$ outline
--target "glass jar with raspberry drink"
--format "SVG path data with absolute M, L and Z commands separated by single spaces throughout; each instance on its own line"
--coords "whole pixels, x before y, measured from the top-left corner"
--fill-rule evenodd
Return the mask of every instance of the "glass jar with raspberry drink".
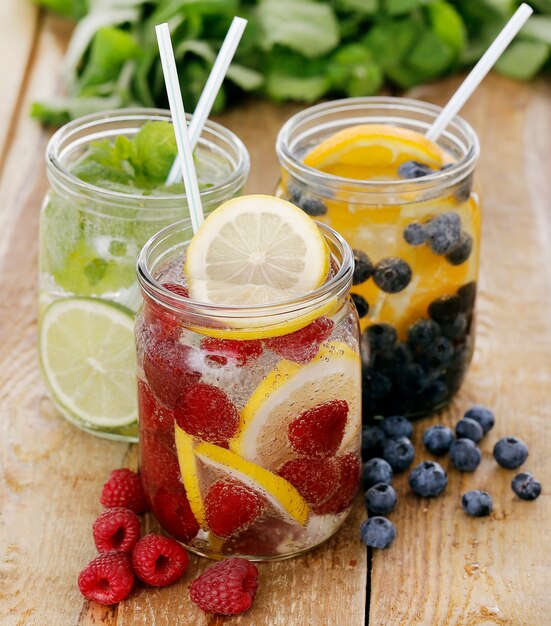
M 353 248 L 355 260 L 352 296 L 358 311 L 362 332 L 363 392 L 363 417 L 400 414 L 412 417 L 430 413 L 445 405 L 460 387 L 472 357 L 474 342 L 474 308 L 478 270 L 481 214 L 477 195 L 472 186 L 473 171 L 480 151 L 475 131 L 461 117 L 454 118 L 436 144 L 423 136 L 442 109 L 423 102 L 401 98 L 355 98 L 320 104 L 297 114 L 282 127 L 277 140 L 277 151 L 283 174 L 276 195 L 287 198 L 343 235 Z
M 281 559 L 306 551 L 330 537 L 346 518 L 358 487 L 360 468 L 361 397 L 358 317 L 348 298 L 353 272 L 353 253 L 342 237 L 325 225 L 318 225 L 288 202 L 266 196 L 247 196 L 226 203 L 209 216 L 194 238 L 188 221 L 161 230 L 145 246 L 138 260 L 138 275 L 145 306 L 137 321 L 140 451 L 142 480 L 154 514 L 164 529 L 195 552 L 212 557 L 240 555 L 255 559 Z

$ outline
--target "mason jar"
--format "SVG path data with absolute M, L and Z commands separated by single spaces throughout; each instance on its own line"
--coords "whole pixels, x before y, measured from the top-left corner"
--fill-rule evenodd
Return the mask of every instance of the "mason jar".
M 347 129 L 352 142 L 357 125 L 384 125 L 425 134 L 442 109 L 438 106 L 405 98 L 375 97 L 337 100 L 308 108 L 289 119 L 279 133 L 276 147 L 282 174 L 276 194 L 290 200 L 343 235 L 353 248 L 356 265 L 352 290 L 362 329 L 363 407 L 364 419 L 399 414 L 414 417 L 434 412 L 448 403 L 462 383 L 472 357 L 474 342 L 474 308 L 478 273 L 481 213 L 477 192 L 472 188 L 473 172 L 479 153 L 478 139 L 471 126 L 458 116 L 450 122 L 436 143 L 445 156 L 442 168 L 426 168 L 419 177 L 407 178 L 380 176 L 361 178 L 356 172 L 365 172 L 361 165 L 354 169 L 344 164 L 333 165 L 330 173 L 303 163 L 311 151 L 336 133 Z
M 134 315 L 142 301 L 135 277 L 136 260 L 141 247 L 158 230 L 188 215 L 187 203 L 182 184 L 167 187 L 144 184 L 142 188 L 119 184 L 116 178 L 98 186 L 95 182 L 104 167 L 115 167 L 110 161 L 113 146 L 119 142 L 122 149 L 129 149 L 130 142 L 145 125 L 171 121 L 170 111 L 134 108 L 84 116 L 65 125 L 54 134 L 47 147 L 46 164 L 50 187 L 43 202 L 40 219 L 39 291 L 40 329 L 39 347 L 43 376 L 53 402 L 63 416 L 77 426 L 93 434 L 112 439 L 137 441 L 137 404 L 134 384 L 127 384 L 128 372 L 133 370 L 125 359 L 124 372 L 116 354 L 135 356 L 132 327 Z M 223 202 L 240 193 L 247 178 L 250 164 L 246 148 L 237 136 L 219 124 L 207 121 L 197 145 L 195 156 L 203 206 L 207 213 Z M 119 322 L 118 328 L 129 326 L 120 321 L 128 317 L 131 331 L 121 345 L 112 344 L 113 354 L 100 364 L 97 352 L 107 349 L 96 342 L 89 331 L 95 315 L 104 316 L 98 322 L 98 335 L 102 335 L 100 321 L 108 324 L 110 312 Z M 78 326 L 82 325 L 82 332 L 75 342 L 70 365 L 72 372 L 64 373 L 59 344 L 70 340 L 55 328 L 66 324 L 72 323 L 72 332 L 78 335 Z M 163 145 L 144 147 L 144 160 L 158 147 L 162 156 Z M 119 385 L 108 393 L 99 388 L 112 382 Z M 143 174 L 147 183 L 147 173 L 159 163 L 148 162 Z M 89 154 L 96 155 L 84 171 L 82 162 Z M 123 160 L 117 165 L 123 174 L 129 163 Z
M 214 558 L 236 555 L 258 560 L 282 559 L 307 551 L 331 536 L 348 516 L 360 477 L 361 394 L 358 317 L 349 297 L 353 271 L 353 254 L 347 243 L 327 225 L 318 224 L 331 250 L 332 270 L 325 284 L 302 297 L 269 306 L 235 306 L 204 304 L 188 298 L 183 270 L 186 251 L 193 235 L 189 220 L 164 228 L 145 245 L 138 259 L 138 278 L 145 305 L 136 322 L 139 401 L 140 469 L 143 486 L 153 513 L 163 529 L 195 553 Z

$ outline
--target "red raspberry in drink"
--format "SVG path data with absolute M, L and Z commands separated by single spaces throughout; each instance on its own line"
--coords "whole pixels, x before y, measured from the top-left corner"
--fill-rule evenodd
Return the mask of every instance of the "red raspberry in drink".
M 164 488 L 160 488 L 155 495 L 153 502 L 153 513 L 164 529 L 176 539 L 184 542 L 189 541 L 196 536 L 199 530 L 199 525 L 196 520 L 190 506 L 184 487 L 183 486 L 179 489 L 170 491 Z
M 339 472 L 338 487 L 334 494 L 327 500 L 319 505 L 315 505 L 312 510 L 317 514 L 337 514 L 341 512 L 351 505 L 358 490 L 361 468 L 360 462 L 358 456 L 351 452 L 336 458 Z
M 310 505 L 315 505 L 323 503 L 334 494 L 339 484 L 340 473 L 338 464 L 332 458 L 322 459 L 307 457 L 301 457 L 287 462 L 278 470 L 278 474 L 290 482 Z
M 265 500 L 253 490 L 236 481 L 219 480 L 210 487 L 205 499 L 206 518 L 210 529 L 219 537 L 226 538 L 248 527 L 262 514 L 266 507 Z
M 334 322 L 330 319 L 326 317 L 319 317 L 307 326 L 299 330 L 289 334 L 277 337 L 270 338 L 265 340 L 266 347 L 275 352 L 278 356 L 295 362 L 301 364 L 305 364 L 311 361 L 317 353 L 321 344 L 329 338 L 334 326 Z
M 174 437 L 172 433 L 168 433 L 165 437 L 143 430 L 140 437 L 140 473 L 145 491 L 149 494 L 161 487 L 171 490 L 178 490 L 182 485 L 178 460 L 174 445 Z
M 140 428 L 143 430 L 149 430 L 158 433 L 168 433 L 172 434 L 174 429 L 174 415 L 172 411 L 159 402 L 150 389 L 147 383 L 142 380 L 138 380 L 138 401 L 140 420 Z
M 205 353 L 207 362 L 222 366 L 242 367 L 246 364 L 258 358 L 262 352 L 262 342 L 259 340 L 245 340 L 239 341 L 206 337 L 201 340 L 201 348 Z
M 293 449 L 300 454 L 321 457 L 332 455 L 336 453 L 342 440 L 348 415 L 348 403 L 343 400 L 331 400 L 307 410 L 302 413 L 289 424 L 288 429 L 289 440 Z

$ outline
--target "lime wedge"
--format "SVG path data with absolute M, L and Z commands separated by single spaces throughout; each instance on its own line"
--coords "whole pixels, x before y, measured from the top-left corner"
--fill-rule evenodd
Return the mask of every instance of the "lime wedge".
M 72 415 L 96 428 L 101 427 L 113 428 L 128 425 L 137 420 L 136 381 L 136 366 L 134 342 L 134 318 L 131 312 L 119 306 L 99 299 L 89 298 L 69 298 L 56 301 L 44 311 L 39 334 L 40 357 L 45 380 L 56 401 Z

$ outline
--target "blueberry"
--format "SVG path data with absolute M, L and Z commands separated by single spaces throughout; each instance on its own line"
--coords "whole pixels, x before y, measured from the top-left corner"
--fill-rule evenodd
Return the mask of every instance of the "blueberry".
M 459 241 L 445 256 L 446 259 L 450 264 L 455 266 L 460 265 L 467 261 L 471 254 L 473 247 L 473 240 L 472 236 L 466 233 L 462 232 Z
M 394 348 L 397 338 L 397 330 L 392 326 L 385 323 L 381 323 L 379 324 L 372 324 L 367 330 L 367 334 L 371 350 L 377 352 Z
M 413 347 L 426 348 L 430 347 L 440 335 L 440 327 L 436 322 L 430 319 L 419 319 L 408 329 L 408 341 Z
M 516 475 L 512 481 L 511 485 L 513 490 L 517 496 L 524 500 L 534 500 L 541 494 L 541 484 L 529 473 L 524 472 Z
M 423 391 L 428 386 L 428 380 L 424 370 L 420 364 L 416 363 L 406 363 L 400 370 L 396 372 L 396 381 L 401 391 L 409 395 L 416 395 Z
M 392 389 L 392 381 L 387 376 L 377 371 L 370 368 L 364 368 L 362 375 L 362 389 L 364 394 L 368 397 L 376 399 L 385 396 Z
M 476 295 L 477 286 L 476 282 L 472 281 L 464 285 L 458 289 L 457 294 L 459 298 L 459 311 L 468 314 L 469 314 L 473 311 Z
M 455 436 L 453 432 L 449 427 L 442 425 L 435 425 L 428 428 L 424 433 L 423 440 L 425 447 L 433 454 L 437 456 L 441 456 L 447 453 L 455 440 Z
M 460 243 L 461 235 L 461 220 L 458 214 L 454 212 L 448 212 L 438 215 L 425 224 L 425 226 L 428 237 L 428 242 L 429 246 L 434 253 L 440 255 L 446 255 Z
M 407 287 L 411 280 L 412 274 L 410 266 L 402 259 L 393 257 L 389 257 L 378 262 L 374 270 L 373 279 L 376 285 L 383 291 L 390 293 L 398 293 Z
M 450 448 L 450 458 L 455 467 L 460 471 L 469 472 L 475 471 L 481 460 L 481 453 L 479 448 L 472 440 L 463 438 L 455 441 Z
M 430 359 L 431 364 L 436 367 L 448 364 L 454 355 L 454 348 L 450 340 L 444 337 L 438 337 L 432 346 L 427 349 L 427 355 Z
M 353 249 L 355 266 L 353 276 L 353 284 L 356 285 L 360 284 L 368 280 L 373 274 L 374 269 L 372 263 L 366 253 L 357 249 Z
M 421 245 L 426 242 L 428 236 L 425 227 L 421 223 L 415 222 L 410 224 L 404 229 L 403 234 L 404 240 L 409 244 L 413 246 L 417 246 Z
M 316 198 L 309 196 L 302 196 L 298 205 L 306 213 L 310 216 L 316 217 L 325 215 L 327 212 L 327 208 L 325 204 L 320 200 Z
M 384 483 L 379 483 L 367 490 L 365 494 L 365 500 L 366 506 L 370 514 L 381 515 L 386 515 L 393 511 L 397 502 L 397 497 L 396 492 L 391 485 Z
M 380 427 L 383 432 L 388 438 L 406 437 L 410 438 L 413 434 L 413 427 L 410 421 L 403 416 L 396 415 L 394 416 L 389 416 L 382 420 Z
M 450 391 L 448 386 L 443 380 L 435 380 L 430 382 L 423 391 L 423 400 L 432 408 L 437 406 L 444 402 L 448 398 Z
M 507 469 L 514 469 L 523 464 L 528 456 L 528 446 L 521 440 L 514 437 L 506 437 L 501 439 L 495 444 L 493 452 L 494 457 L 498 464 Z
M 387 461 L 381 458 L 372 458 L 365 463 L 362 468 L 362 480 L 364 488 L 368 489 L 374 485 L 380 483 L 391 484 L 393 477 L 393 470 Z
M 387 518 L 377 516 L 371 517 L 361 523 L 360 530 L 361 537 L 365 545 L 374 548 L 388 548 L 392 543 L 396 536 L 396 530 L 394 525 Z
M 300 202 L 302 195 L 302 191 L 298 185 L 291 183 L 287 185 L 288 196 L 289 194 L 289 199 L 294 205 L 300 206 Z
M 447 474 L 440 464 L 430 461 L 423 461 L 412 470 L 409 477 L 409 482 L 410 486 L 416 495 L 423 497 L 435 497 L 441 494 L 446 488 L 448 481 Z
M 382 430 L 378 426 L 368 425 L 362 425 L 362 459 L 366 460 L 370 458 L 379 456 L 382 452 L 385 436 Z
M 474 405 L 464 413 L 464 417 L 472 419 L 479 423 L 484 433 L 489 432 L 493 427 L 495 423 L 495 418 L 493 412 L 489 409 L 481 405 Z
M 398 174 L 401 178 L 408 179 L 413 179 L 425 176 L 430 174 L 434 172 L 433 168 L 425 164 L 412 160 L 411 161 L 407 161 L 401 164 L 398 169 Z
M 466 315 L 462 313 L 459 313 L 454 320 L 446 322 L 441 323 L 440 325 L 443 335 L 447 338 L 451 340 L 459 339 L 464 336 L 467 330 L 468 326 L 468 320 Z
M 352 292 L 351 296 L 357 310 L 359 318 L 365 317 L 369 311 L 369 305 L 367 301 L 360 295 Z
M 462 419 L 457 423 L 456 428 L 456 434 L 458 438 L 464 438 L 469 439 L 477 443 L 482 439 L 484 432 L 481 425 L 476 421 L 468 417 Z
M 460 297 L 457 295 L 453 295 L 437 299 L 430 303 L 428 309 L 429 317 L 438 323 L 446 323 L 454 320 L 460 311 Z
M 462 184 L 461 184 L 455 193 L 455 196 L 459 202 L 464 202 L 469 199 L 471 194 L 472 188 L 472 176 L 471 176 Z
M 384 442 L 383 449 L 383 457 L 390 465 L 394 473 L 398 473 L 406 470 L 412 463 L 414 456 L 414 448 L 409 438 L 403 436 L 396 438 L 388 439 Z
M 481 517 L 489 515 L 492 511 L 493 505 L 491 497 L 486 491 L 478 490 L 471 490 L 462 495 L 461 501 L 462 509 L 469 515 L 475 517 Z

